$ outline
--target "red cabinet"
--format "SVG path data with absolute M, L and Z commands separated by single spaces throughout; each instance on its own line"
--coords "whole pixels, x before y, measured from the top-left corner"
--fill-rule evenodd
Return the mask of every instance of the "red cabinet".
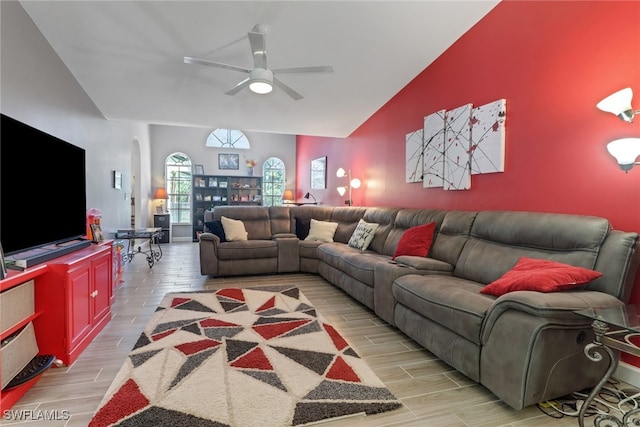
M 41 335 L 36 324 L 36 337 L 50 348 L 49 352 L 61 360 L 66 365 L 70 365 L 94 338 L 111 318 L 110 307 L 112 287 L 112 249 L 110 244 L 91 247 L 52 261 L 48 264 L 49 270 L 43 279 L 50 285 L 36 290 L 36 308 L 42 300 L 42 321 L 50 321 L 60 326 L 58 333 Z M 42 332 L 51 328 L 43 327 Z M 49 309 L 44 308 L 48 305 Z
M 103 244 L 91 246 L 20 272 L 11 271 L 6 279 L 0 281 L 0 290 L 4 291 L 29 280 L 34 280 L 35 313 L 20 323 L 33 322 L 39 354 L 52 354 L 66 365 L 70 365 L 111 319 L 110 307 L 112 295 L 112 245 L 110 241 Z M 0 393 L 0 409 L 4 410 L 9 408 L 35 383 L 35 379 L 13 389 Z

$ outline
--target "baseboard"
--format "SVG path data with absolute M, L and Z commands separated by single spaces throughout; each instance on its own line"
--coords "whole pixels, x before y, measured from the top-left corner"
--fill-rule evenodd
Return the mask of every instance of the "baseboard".
M 613 375 L 613 377 L 637 388 L 640 388 L 640 368 L 625 362 L 620 362 L 616 370 Z
M 193 241 L 192 237 L 172 237 L 172 242 L 191 242 Z

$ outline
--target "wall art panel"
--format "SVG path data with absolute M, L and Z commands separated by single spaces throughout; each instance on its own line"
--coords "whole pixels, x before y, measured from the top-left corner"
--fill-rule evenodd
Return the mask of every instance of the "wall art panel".
M 421 129 L 416 131 L 406 134 L 406 182 L 409 183 L 420 182 L 423 178 L 423 130 Z
M 473 109 L 471 121 L 471 173 L 474 174 L 504 172 L 505 132 L 506 106 L 506 99 L 501 99 Z
M 444 190 L 463 190 L 470 189 L 471 185 L 470 162 L 471 134 L 470 122 L 471 118 L 472 105 L 470 103 L 446 112 L 445 119 L 445 149 L 444 172 Z
M 441 110 L 426 116 L 425 115 L 423 129 L 423 154 L 424 164 L 423 168 L 424 172 L 423 184 L 423 188 L 443 187 L 445 147 L 445 110 Z

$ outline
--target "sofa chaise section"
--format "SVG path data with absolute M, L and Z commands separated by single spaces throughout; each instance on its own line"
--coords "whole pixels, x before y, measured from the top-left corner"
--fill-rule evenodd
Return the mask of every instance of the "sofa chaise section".
M 589 320 L 574 314 L 575 310 L 593 307 L 619 306 L 627 302 L 637 268 L 638 256 L 636 249 L 638 234 L 610 230 L 609 222 L 603 218 L 557 214 L 495 211 L 480 211 L 477 215 L 458 258 L 452 275 L 402 276 L 393 281 L 393 294 L 397 302 L 394 314 L 395 325 L 445 362 L 475 381 L 484 385 L 506 403 L 517 409 L 595 385 L 602 376 L 606 367 L 589 361 L 583 354 L 584 345 L 594 338 Z M 546 293 L 525 290 L 512 292 L 497 297 L 480 292 L 485 285 L 499 278 L 516 264 L 520 257 L 540 258 L 600 271 L 603 275 L 579 289 Z

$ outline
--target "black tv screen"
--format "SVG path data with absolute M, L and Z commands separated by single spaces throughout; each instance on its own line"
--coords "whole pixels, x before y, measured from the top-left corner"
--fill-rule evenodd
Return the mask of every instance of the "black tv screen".
M 6 255 L 10 255 L 52 243 L 60 243 L 86 236 L 86 199 L 85 150 L 5 115 L 1 113 L 0 134 L 0 242 Z

